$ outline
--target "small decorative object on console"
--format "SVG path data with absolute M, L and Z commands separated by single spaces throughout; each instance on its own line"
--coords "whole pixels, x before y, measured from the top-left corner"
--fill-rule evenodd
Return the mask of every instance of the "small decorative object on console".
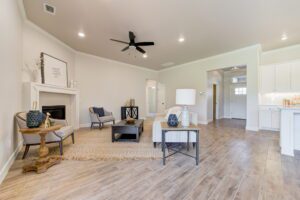
M 177 116 L 175 115 L 177 114 L 170 114 L 168 118 L 168 125 L 172 127 L 177 127 L 179 123 L 178 120 Z

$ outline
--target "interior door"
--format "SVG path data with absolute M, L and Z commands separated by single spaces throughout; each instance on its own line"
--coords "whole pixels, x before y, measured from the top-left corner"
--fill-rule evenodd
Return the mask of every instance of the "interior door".
M 213 84 L 213 119 L 215 122 L 216 119 L 217 112 L 216 114 L 217 111 L 217 88 L 216 84 Z
M 247 92 L 246 84 L 233 84 L 231 85 L 230 96 L 230 108 L 231 118 L 242 119 L 246 119 L 246 112 Z
M 157 83 L 157 112 L 160 113 L 164 113 L 165 109 L 166 109 L 165 104 L 165 85 L 160 83 Z

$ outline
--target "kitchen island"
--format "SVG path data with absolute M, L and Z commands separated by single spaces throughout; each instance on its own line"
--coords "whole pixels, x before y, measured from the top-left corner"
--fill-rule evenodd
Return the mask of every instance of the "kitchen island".
M 281 119 L 280 138 L 281 154 L 290 156 L 294 156 L 294 150 L 300 150 L 300 107 L 282 107 L 281 110 Z

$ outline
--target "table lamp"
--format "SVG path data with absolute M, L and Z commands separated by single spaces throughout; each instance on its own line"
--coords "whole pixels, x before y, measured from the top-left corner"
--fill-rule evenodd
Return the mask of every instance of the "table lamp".
M 181 122 L 182 126 L 187 127 L 190 125 L 189 116 L 188 106 L 193 105 L 195 105 L 196 95 L 196 90 L 194 89 L 176 89 L 176 104 L 178 105 L 182 105 L 183 107 L 181 118 Z

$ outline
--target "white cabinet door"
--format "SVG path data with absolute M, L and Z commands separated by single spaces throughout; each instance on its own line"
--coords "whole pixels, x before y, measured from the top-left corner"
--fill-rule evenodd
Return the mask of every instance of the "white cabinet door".
M 259 112 L 260 128 L 265 129 L 271 129 L 272 127 L 272 117 L 271 110 L 268 108 L 262 108 L 262 110 L 261 108 Z
M 275 92 L 275 66 L 273 65 L 267 65 L 265 66 L 261 66 L 261 74 L 260 79 L 261 93 L 270 93 Z
M 290 64 L 279 64 L 281 65 L 276 65 L 276 75 L 275 73 L 276 81 L 276 92 L 290 92 L 291 90 L 291 86 L 290 69 Z
M 274 108 L 273 110 L 272 108 L 271 115 L 272 115 L 271 118 L 271 128 L 275 130 L 279 130 L 280 128 L 280 110 L 276 108 Z
M 300 62 L 296 62 L 292 64 L 291 65 L 291 87 L 293 92 L 300 92 Z

